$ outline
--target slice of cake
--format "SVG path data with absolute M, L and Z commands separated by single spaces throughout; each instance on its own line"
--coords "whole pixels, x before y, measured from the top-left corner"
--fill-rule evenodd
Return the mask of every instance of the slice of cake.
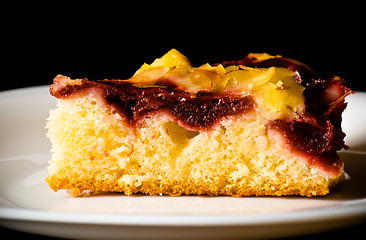
M 52 143 L 52 158 L 49 164 L 47 182 L 54 191 L 65 189 L 74 197 L 86 190 L 122 192 L 126 194 L 141 193 L 153 195 L 193 195 L 271 196 L 294 195 L 309 196 L 326 195 L 329 189 L 344 178 L 343 163 L 335 151 L 348 147 L 344 143 L 344 134 L 341 129 L 341 115 L 346 106 L 344 98 L 352 92 L 345 84 L 344 80 L 336 76 L 319 77 L 307 65 L 291 59 L 265 54 L 251 54 L 239 61 L 231 61 L 213 65 L 205 64 L 199 67 L 193 67 L 187 58 L 173 48 L 160 59 L 156 59 L 152 64 L 145 64 L 128 80 L 106 80 L 90 81 L 86 79 L 73 79 L 60 75 L 56 76 L 49 92 L 58 99 L 57 109 L 51 110 L 47 125 L 48 136 Z

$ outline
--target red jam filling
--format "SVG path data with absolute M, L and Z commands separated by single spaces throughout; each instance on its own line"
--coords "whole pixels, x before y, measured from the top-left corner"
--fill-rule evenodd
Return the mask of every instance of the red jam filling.
M 144 88 L 134 87 L 129 84 L 109 84 L 92 81 L 86 81 L 82 84 L 69 86 L 55 90 L 51 90 L 51 94 L 58 98 L 64 98 L 81 91 L 87 91 L 91 89 L 96 88 L 103 91 L 103 99 L 122 116 L 126 118 L 129 125 L 132 127 L 136 126 L 145 116 L 162 111 L 166 112 L 181 125 L 191 130 L 198 131 L 204 131 L 211 128 L 224 117 L 234 115 L 247 113 L 254 109 L 254 101 L 252 96 L 240 96 L 228 94 L 216 94 L 212 92 L 199 92 L 195 94 L 173 88 L 163 87 L 152 87 Z
M 275 130 L 283 135 L 286 143 L 292 151 L 306 159 L 309 165 L 317 165 L 323 170 L 335 174 L 339 174 L 343 166 L 342 161 L 337 154 L 335 150 L 339 150 L 344 146 L 339 144 L 338 138 L 343 139 L 344 136 L 337 136 L 336 137 L 329 124 L 328 127 L 324 127 L 306 122 L 287 121 L 278 119 L 270 123 L 268 127 Z

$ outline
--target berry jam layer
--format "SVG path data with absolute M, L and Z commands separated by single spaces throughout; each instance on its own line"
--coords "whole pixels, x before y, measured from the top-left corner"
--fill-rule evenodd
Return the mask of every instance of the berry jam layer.
M 205 131 L 211 128 L 224 117 L 239 114 L 244 114 L 254 110 L 254 101 L 252 96 L 241 96 L 216 94 L 212 92 L 200 92 L 193 94 L 188 92 L 167 87 L 155 87 L 141 88 L 132 86 L 128 83 L 118 83 L 115 81 L 109 82 L 103 79 L 101 82 L 95 81 L 87 81 L 86 79 L 70 80 L 73 81 L 79 81 L 80 84 L 70 85 L 65 85 L 62 82 L 69 81 L 66 77 L 60 75 L 55 78 L 54 83 L 50 90 L 51 94 L 57 98 L 65 98 L 79 92 L 86 91 L 95 91 L 102 95 L 103 100 L 115 110 L 123 117 L 127 119 L 127 123 L 132 127 L 136 127 L 139 122 L 147 116 L 161 111 L 165 112 L 187 129 L 195 131 Z M 55 87 L 61 85 L 65 87 Z
M 343 167 L 343 162 L 335 152 L 344 146 L 343 138 L 345 133 L 340 133 L 334 132 L 326 126 L 315 125 L 308 122 L 288 121 L 278 119 L 269 123 L 268 128 L 275 131 L 283 136 L 285 142 L 293 152 L 306 159 L 309 165 L 316 165 L 324 171 L 337 175 L 340 174 Z M 332 128 L 329 122 L 328 127 Z

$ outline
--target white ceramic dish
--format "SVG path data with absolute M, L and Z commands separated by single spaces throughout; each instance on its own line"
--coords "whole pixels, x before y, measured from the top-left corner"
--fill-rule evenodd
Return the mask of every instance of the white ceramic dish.
M 45 122 L 49 109 L 55 107 L 55 99 L 49 95 L 47 86 L 42 86 L 4 92 L 0 93 L 0 225 L 18 230 L 57 237 L 99 239 L 126 238 L 158 238 L 162 239 L 187 238 L 229 238 L 233 237 L 250 238 L 273 238 L 313 233 L 335 229 L 366 220 L 366 109 L 364 105 L 366 101 L 366 93 L 358 93 L 348 98 L 349 105 L 344 114 L 343 127 L 347 134 L 346 141 L 352 149 L 340 153 L 345 163 L 345 169 L 348 174 L 347 181 L 335 189 L 328 196 L 315 198 L 289 197 L 274 198 L 270 197 L 258 198 L 207 197 L 191 196 L 175 197 L 110 194 L 99 195 L 87 198 L 71 198 L 63 191 L 55 193 L 49 189 L 47 183 L 43 180 L 47 173 L 46 167 L 50 156 L 49 152 L 50 144 L 45 136 Z

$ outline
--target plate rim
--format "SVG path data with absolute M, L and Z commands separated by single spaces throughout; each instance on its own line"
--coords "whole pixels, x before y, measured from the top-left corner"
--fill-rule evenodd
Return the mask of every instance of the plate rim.
M 227 214 L 141 214 L 97 213 L 61 212 L 34 209 L 7 207 L 0 206 L 0 219 L 8 220 L 57 223 L 91 224 L 131 226 L 158 226 L 162 227 L 167 226 L 185 227 L 202 226 L 208 227 L 223 226 L 245 226 L 275 224 L 291 224 L 331 220 L 349 218 L 366 217 L 366 198 L 345 203 L 336 204 L 331 206 L 285 212 L 267 213 Z
M 37 94 L 38 91 L 46 91 L 43 93 L 49 93 L 49 89 L 50 85 L 40 85 L 38 86 L 34 86 L 21 88 L 17 88 L 0 91 L 0 100 L 3 100 L 12 97 L 16 97 L 27 96 Z

